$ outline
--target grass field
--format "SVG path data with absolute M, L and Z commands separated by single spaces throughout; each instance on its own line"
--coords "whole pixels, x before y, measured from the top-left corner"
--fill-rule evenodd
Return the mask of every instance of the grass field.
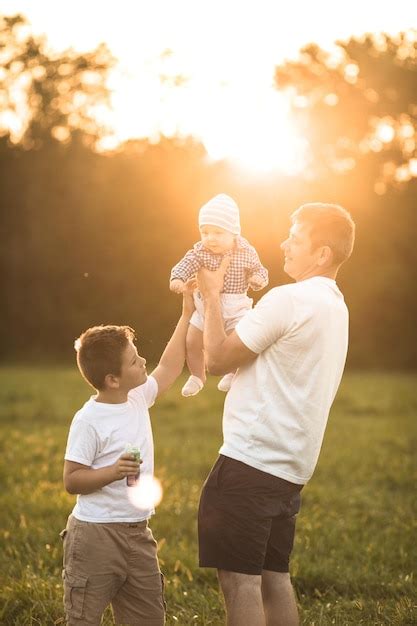
M 292 563 L 293 580 L 299 603 L 302 624 L 311 626 L 333 624 L 342 625 L 417 624 L 417 599 L 415 573 L 417 561 L 417 376 L 409 374 L 350 373 L 345 376 L 332 412 L 319 463 L 313 479 L 304 490 Z M 42 625 L 63 624 L 60 533 L 75 499 L 64 492 L 61 481 L 63 456 L 68 428 L 74 413 L 91 393 L 74 369 L 0 368 L 0 482 L 0 623 L 6 625 Z M 197 568 L 196 513 L 201 485 L 217 453 L 221 438 L 221 411 L 224 398 L 212 381 L 197 398 L 182 400 L 178 384 L 152 409 L 156 454 L 156 474 L 163 483 L 164 497 L 151 524 L 160 547 L 160 559 L 166 578 L 167 624 L 224 625 L 224 610 L 214 571 Z M 102 623 L 113 624 L 109 610 Z

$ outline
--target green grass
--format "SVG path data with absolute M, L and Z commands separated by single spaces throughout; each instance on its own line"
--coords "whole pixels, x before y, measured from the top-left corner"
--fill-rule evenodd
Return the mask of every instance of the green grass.
M 417 624 L 415 567 L 417 560 L 417 461 L 417 419 L 416 376 L 407 374 L 350 373 L 345 376 L 327 428 L 324 444 L 315 476 L 303 491 L 303 504 L 299 518 L 291 571 L 299 603 L 302 623 L 311 626 L 332 624 L 341 625 Z M 70 420 L 90 392 L 74 369 L 0 368 L 0 484 L 0 623 L 9 626 L 63 624 L 60 533 L 75 499 L 64 492 L 61 480 L 64 448 Z M 224 608 L 214 571 L 197 568 L 196 515 L 200 489 L 220 445 L 223 395 L 215 389 L 215 379 L 206 388 L 197 398 L 185 400 L 179 395 L 180 382 L 152 409 L 156 454 L 156 474 L 163 483 L 164 497 L 151 524 L 159 545 L 160 562 L 166 575 L 167 624 L 224 625 Z M 102 623 L 112 624 L 108 610 Z

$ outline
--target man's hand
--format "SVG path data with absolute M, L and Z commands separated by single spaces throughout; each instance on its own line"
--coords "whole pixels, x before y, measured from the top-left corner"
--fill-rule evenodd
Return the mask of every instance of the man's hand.
M 176 292 L 174 293 L 180 294 L 184 293 L 185 289 L 185 283 L 180 279 L 175 279 L 171 281 L 170 282 L 169 287 L 171 291 Z
M 138 462 L 134 460 L 136 458 L 130 453 L 125 453 L 113 464 L 114 476 L 114 480 L 120 480 L 127 477 L 129 475 L 135 475 L 138 473 L 140 465 L 143 462 L 142 459 Z
M 204 298 L 205 299 L 213 295 L 217 296 L 222 292 L 224 284 L 224 278 L 231 260 L 231 256 L 225 256 L 222 260 L 220 266 L 216 271 L 211 271 L 202 267 L 198 272 L 197 277 L 199 290 Z

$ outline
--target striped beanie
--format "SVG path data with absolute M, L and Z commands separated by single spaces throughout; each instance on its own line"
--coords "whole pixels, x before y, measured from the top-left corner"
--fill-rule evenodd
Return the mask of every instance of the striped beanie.
M 240 226 L 239 208 L 235 201 L 229 196 L 225 194 L 219 194 L 209 200 L 206 204 L 202 206 L 199 212 L 199 227 L 206 225 L 213 225 L 224 229 L 236 235 L 239 235 L 241 231 Z

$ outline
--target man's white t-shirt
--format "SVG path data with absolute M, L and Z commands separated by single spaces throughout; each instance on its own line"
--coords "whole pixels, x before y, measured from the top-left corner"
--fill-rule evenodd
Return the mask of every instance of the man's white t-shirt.
M 341 380 L 347 354 L 348 338 L 348 311 L 343 297 L 334 280 L 325 277 L 317 276 L 306 280 L 272 289 L 240 320 L 235 329 L 242 342 L 251 350 L 259 355 L 255 360 L 239 368 L 225 402 L 223 421 L 224 442 L 219 453 L 296 484 L 305 484 L 312 475 L 318 459 L 330 408 Z
M 130 391 L 127 402 L 118 404 L 109 404 L 98 402 L 92 396 L 75 415 L 70 428 L 65 456 L 66 460 L 83 464 L 96 469 L 114 464 L 125 451 L 128 443 L 139 448 L 143 462 L 140 467 L 140 475 L 153 475 L 154 463 L 153 436 L 148 408 L 154 404 L 158 391 L 157 381 L 150 375 L 144 384 Z M 98 523 L 121 522 L 138 522 L 149 518 L 154 512 L 153 508 L 139 509 L 129 500 L 129 492 L 135 488 L 127 487 L 125 478 L 113 482 L 87 495 L 78 495 L 76 504 L 72 513 L 78 520 Z

